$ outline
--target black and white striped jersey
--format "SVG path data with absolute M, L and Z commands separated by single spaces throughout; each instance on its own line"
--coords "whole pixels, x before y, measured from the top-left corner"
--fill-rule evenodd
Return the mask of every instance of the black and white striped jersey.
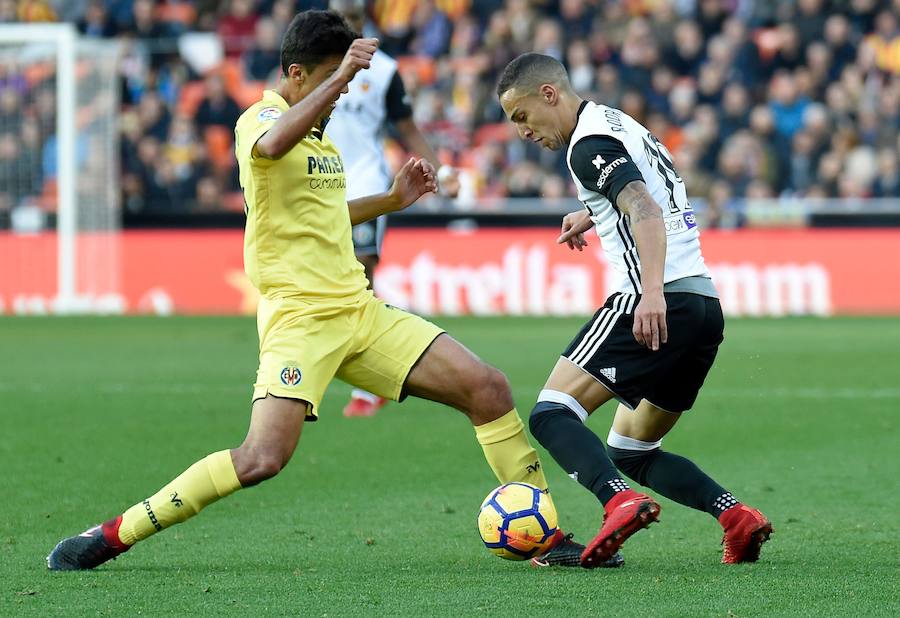
M 384 141 L 386 122 L 394 122 L 412 117 L 411 103 L 397 69 L 397 62 L 381 50 L 376 50 L 369 68 L 358 71 L 348 86 L 349 92 L 339 98 L 328 122 L 325 131 L 339 149 L 345 168 L 347 183 L 347 199 L 350 200 L 387 191 L 392 184 L 392 176 L 385 154 Z
M 608 262 L 619 275 L 619 281 L 610 289 L 629 294 L 641 294 L 640 262 L 630 220 L 615 204 L 618 193 L 631 181 L 642 180 L 662 211 L 667 238 L 664 284 L 690 277 L 710 277 L 701 253 L 698 229 L 694 213 L 688 201 L 684 182 L 676 171 L 670 154 L 664 145 L 643 126 L 620 110 L 586 101 L 579 108 L 577 123 L 569 143 L 567 163 L 578 191 L 578 197 L 589 212 Z

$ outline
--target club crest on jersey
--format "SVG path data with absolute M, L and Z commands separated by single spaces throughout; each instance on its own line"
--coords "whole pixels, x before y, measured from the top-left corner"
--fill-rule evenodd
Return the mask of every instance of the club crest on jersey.
M 281 371 L 280 377 L 283 384 L 290 386 L 296 386 L 301 383 L 302 376 L 300 368 L 295 365 L 286 365 Z
M 279 108 L 275 107 L 268 107 L 263 109 L 258 113 L 257 118 L 258 122 L 265 122 L 277 120 L 282 116 L 282 112 Z

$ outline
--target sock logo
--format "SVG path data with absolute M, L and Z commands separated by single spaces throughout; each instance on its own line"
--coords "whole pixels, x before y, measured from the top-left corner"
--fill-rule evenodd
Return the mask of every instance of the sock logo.
M 541 462 L 537 461 L 535 463 L 527 466 L 526 468 L 526 472 L 529 473 L 536 473 L 539 471 L 540 467 L 540 463 Z
M 143 502 L 143 504 L 146 510 L 148 517 L 153 525 L 157 532 L 162 530 L 162 526 L 158 521 L 156 516 L 151 507 L 149 501 L 145 499 Z
M 180 508 L 183 504 L 183 503 L 182 499 L 178 498 L 178 496 L 177 492 L 174 492 L 171 497 L 170 500 L 175 506 L 176 508 Z

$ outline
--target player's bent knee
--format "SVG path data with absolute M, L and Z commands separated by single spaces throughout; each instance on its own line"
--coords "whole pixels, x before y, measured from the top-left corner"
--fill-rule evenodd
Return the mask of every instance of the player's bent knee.
M 612 462 L 623 474 L 641 485 L 646 485 L 647 472 L 654 459 L 661 453 L 661 440 L 650 442 L 638 440 L 619 434 L 611 429 L 607 439 L 607 451 Z
M 233 459 L 238 479 L 243 487 L 253 486 L 276 476 L 284 467 L 286 463 L 281 455 L 253 449 L 246 449 L 242 447 L 235 451 Z
M 565 419 L 569 421 L 583 422 L 588 418 L 588 413 L 575 398 L 564 392 L 543 389 L 540 394 L 536 403 L 529 417 L 529 429 L 534 437 L 543 444 L 542 438 L 547 430 L 547 426 L 555 419 Z
M 476 410 L 483 411 L 488 417 L 484 420 L 493 420 L 510 411 L 514 406 L 509 381 L 503 372 L 486 364 L 481 364 L 474 379 L 469 384 L 470 401 L 466 407 L 469 410 Z

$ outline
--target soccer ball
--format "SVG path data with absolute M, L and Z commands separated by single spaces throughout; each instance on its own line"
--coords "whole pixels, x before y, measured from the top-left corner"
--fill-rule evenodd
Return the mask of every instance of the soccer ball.
M 491 492 L 481 505 L 477 521 L 481 538 L 488 550 L 501 558 L 518 561 L 528 559 L 546 552 L 554 535 L 558 530 L 556 510 L 549 496 L 533 485 L 519 482 L 513 482 L 502 485 Z

